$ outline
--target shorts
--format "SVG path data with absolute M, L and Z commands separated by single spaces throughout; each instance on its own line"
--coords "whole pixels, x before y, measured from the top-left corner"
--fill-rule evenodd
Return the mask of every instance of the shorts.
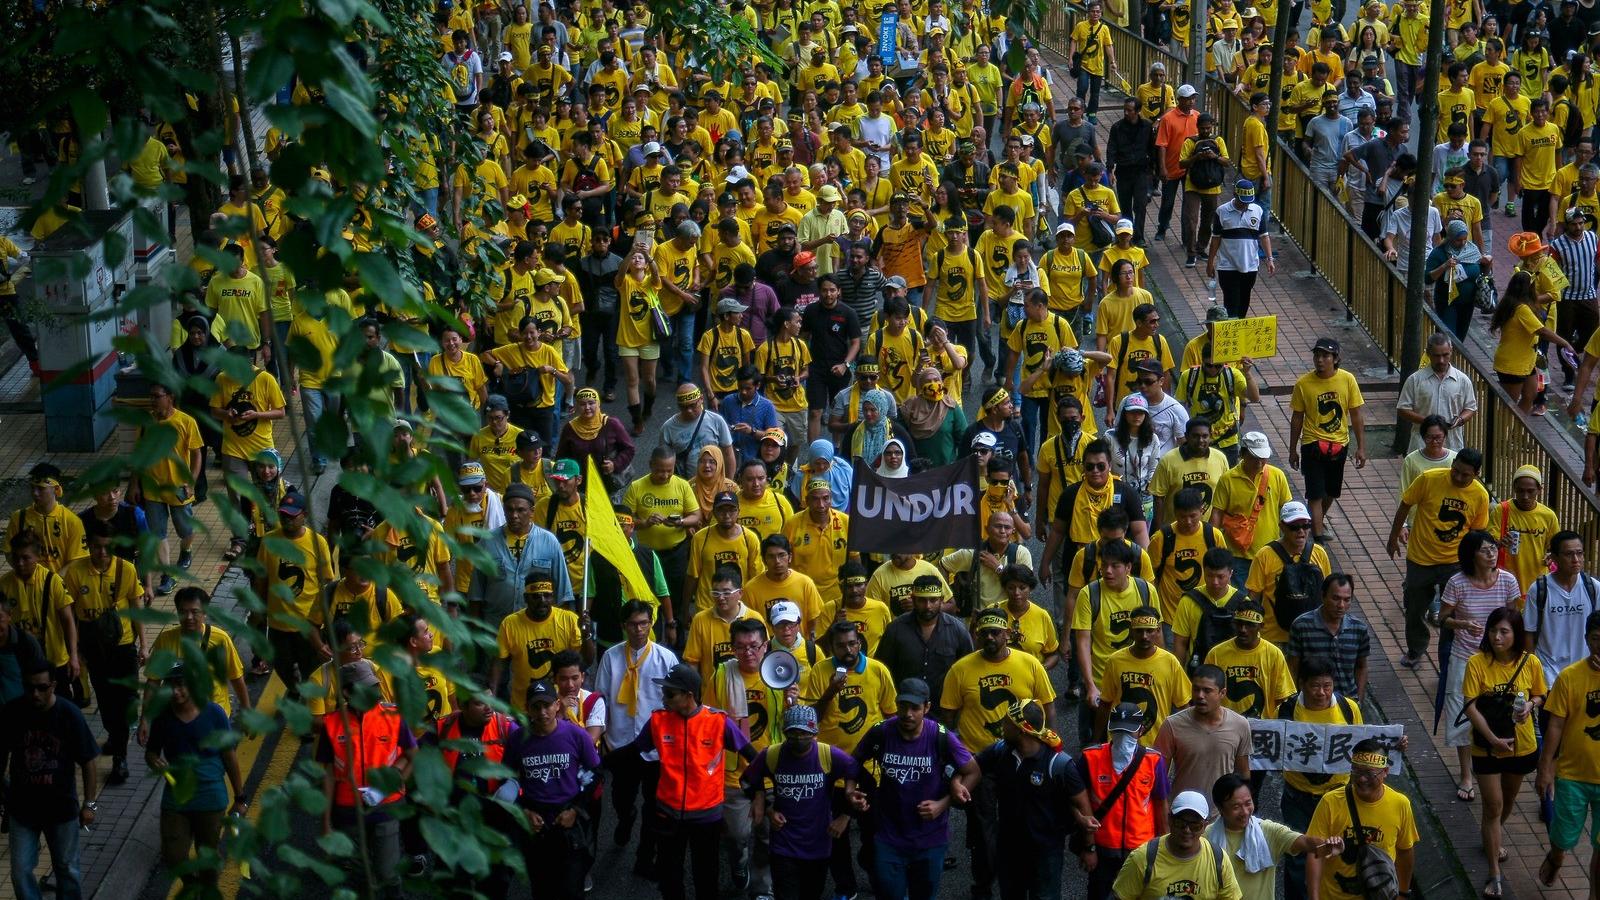
M 1600 784 L 1566 779 L 1557 777 L 1555 781 L 1552 819 L 1548 826 L 1549 839 L 1553 848 L 1565 851 L 1575 848 L 1584 831 L 1586 814 L 1590 819 L 1590 829 L 1594 847 L 1600 847 Z
M 1537 750 L 1520 756 L 1510 757 L 1472 756 L 1472 769 L 1474 774 L 1480 776 L 1505 774 L 1525 776 L 1534 772 L 1537 766 L 1539 753 Z
M 1495 374 L 1499 383 L 1506 386 L 1521 385 L 1534 373 L 1532 371 L 1522 375 L 1514 375 L 1496 370 Z
M 170 520 L 172 529 L 176 531 L 180 539 L 187 540 L 194 534 L 194 513 L 192 504 L 178 505 L 171 505 L 155 501 L 146 500 L 143 504 L 150 532 L 159 539 L 165 539 L 168 535 L 168 525 Z
M 637 358 L 645 360 L 658 360 L 661 355 L 660 344 L 651 343 L 641 347 L 618 346 L 617 353 L 620 358 Z
M 1318 443 L 1312 442 L 1301 447 L 1301 470 L 1305 480 L 1306 500 L 1317 500 L 1327 498 L 1337 498 L 1341 496 L 1345 465 L 1349 451 L 1348 446 L 1341 448 L 1339 452 L 1331 455 L 1323 453 Z
M 849 386 L 851 377 L 848 373 L 842 376 L 836 376 L 825 368 L 819 371 L 814 363 L 806 384 L 807 407 L 809 411 L 823 411 L 828 409 L 837 393 Z
M 808 413 L 804 411 L 792 412 L 783 412 L 778 413 L 780 424 L 788 439 L 788 447 L 800 447 L 805 445 L 807 441 L 809 422 Z
M 1448 664 L 1449 668 L 1446 678 L 1446 689 L 1441 722 L 1445 725 L 1445 745 L 1452 748 L 1471 747 L 1473 730 L 1470 720 L 1461 721 L 1461 714 L 1464 708 L 1463 684 L 1466 661 L 1453 655 Z

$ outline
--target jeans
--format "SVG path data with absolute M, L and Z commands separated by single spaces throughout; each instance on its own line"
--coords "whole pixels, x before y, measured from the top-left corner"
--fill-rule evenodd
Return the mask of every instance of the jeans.
M 940 844 L 911 851 L 902 850 L 880 842 L 874 846 L 874 863 L 869 873 L 874 895 L 879 898 L 908 898 L 912 900 L 929 900 L 938 895 L 947 845 Z
M 719 900 L 719 871 L 718 848 L 722 823 L 720 818 L 698 821 L 681 821 L 658 814 L 653 826 L 657 831 L 660 863 L 657 872 L 662 900 L 686 900 L 683 863 L 687 857 L 690 861 L 695 890 L 695 900 Z
M 807 860 L 775 854 L 772 858 L 772 888 L 770 892 L 776 900 L 821 900 L 826 883 L 827 869 L 822 860 Z
M 1458 564 L 1424 565 L 1407 560 L 1403 588 L 1403 596 L 1407 653 L 1419 657 L 1427 652 L 1429 640 L 1429 627 L 1426 623 L 1425 616 L 1437 592 L 1459 568 Z
M 272 357 L 270 361 L 272 374 L 283 385 L 290 385 L 289 370 L 290 366 L 287 357 L 290 323 L 274 321 L 273 326 L 275 341 L 271 347 Z
M 326 466 L 328 459 L 320 448 L 316 432 L 318 423 L 326 413 L 338 417 L 341 413 L 341 398 L 337 395 L 327 393 L 320 388 L 308 388 L 302 387 L 300 392 L 310 441 L 313 464 Z
M 668 588 L 677 622 L 677 640 L 672 648 L 676 652 L 681 652 L 687 637 L 690 623 L 695 612 L 693 598 L 685 594 L 688 559 L 689 541 L 685 540 L 670 549 L 656 551 Z M 660 624 L 664 625 L 666 617 L 662 615 Z M 660 638 L 665 642 L 664 633 Z
M 592 384 L 599 378 L 606 392 L 616 388 L 620 368 L 616 338 L 616 315 L 614 311 L 608 312 L 586 310 L 579 315 L 582 326 L 582 347 L 583 365 L 587 382 Z M 603 366 L 603 380 L 599 377 Z
M 741 788 L 727 787 L 723 804 L 724 842 L 728 850 L 730 866 L 734 868 L 746 867 L 750 878 L 750 892 L 759 895 L 773 893 L 775 880 L 769 858 L 768 824 L 765 820 L 759 823 L 753 822 L 750 815 L 752 803 Z M 818 894 L 822 884 L 819 877 Z M 821 866 L 813 866 L 820 871 Z M 805 895 L 808 900 L 813 895 Z
M 1058 900 L 1061 896 L 1061 879 L 1065 852 L 1064 841 L 1057 840 L 1047 847 L 1030 846 L 1008 841 L 1000 842 L 1002 858 L 1000 868 L 1000 891 L 1002 900 Z
M 193 537 L 194 528 L 193 504 L 183 505 L 171 505 L 147 499 L 142 504 L 150 531 L 158 540 L 165 540 L 169 532 L 169 524 L 183 542 L 187 542 Z
M 404 386 L 399 411 L 408 414 L 417 411 L 428 411 L 427 401 L 418 382 L 420 377 L 425 377 L 428 363 L 433 354 L 420 351 L 394 353 L 400 362 L 404 381 Z M 416 392 L 415 407 L 413 405 L 413 393 L 414 387 Z
M 553 814 L 546 811 L 544 828 L 540 832 L 522 837 L 525 866 L 529 877 L 539 886 L 534 890 L 537 895 L 555 900 L 580 900 L 584 895 L 584 881 L 592 861 L 588 835 L 588 817 L 579 811 L 571 828 L 562 828 L 551 821 Z
M 1185 190 L 1182 211 L 1182 237 L 1187 252 L 1197 255 L 1206 253 L 1211 237 L 1212 223 L 1221 194 L 1205 194 Z
M 1264 232 L 1268 230 L 1273 217 L 1272 206 L 1272 193 L 1271 188 L 1263 187 L 1261 182 L 1257 180 L 1256 185 L 1257 194 L 1256 203 L 1263 210 L 1264 216 L 1262 226 Z
M 646 762 L 634 754 L 622 752 L 607 755 L 604 760 L 612 772 L 611 803 L 619 825 L 626 824 L 630 833 L 638 814 L 635 808 L 635 797 L 640 798 L 645 826 L 641 829 L 637 857 L 642 864 L 654 866 L 656 833 L 648 826 L 656 817 L 656 802 L 655 795 L 659 772 L 658 764 Z
M 1037 449 L 1036 440 L 1042 432 L 1049 405 L 1052 401 L 1050 395 L 1042 397 L 1022 397 L 1022 422 L 1024 433 L 1024 446 L 1032 459 L 1036 456 Z
M 1087 900 L 1109 900 L 1112 896 L 1112 887 L 1128 855 L 1126 851 L 1111 850 L 1103 847 L 1096 847 L 1097 864 L 1095 869 L 1088 874 L 1086 893 Z
M 1077 79 L 1076 89 L 1077 97 L 1084 99 L 1086 115 L 1093 121 L 1098 121 L 1097 116 L 1101 88 L 1104 82 L 1104 76 L 1092 74 L 1082 69 Z
M 992 783 L 987 778 L 972 788 L 972 800 L 968 805 L 966 811 L 967 820 L 966 843 L 971 855 L 972 884 L 971 895 L 975 898 L 984 898 L 990 896 L 996 877 L 996 839 L 999 826 L 997 800 Z
M 1521 218 L 1523 230 L 1542 234 L 1550 222 L 1550 212 L 1549 207 L 1550 191 L 1523 188 L 1520 197 L 1522 203 Z
M 979 333 L 979 323 L 977 319 L 967 321 L 947 322 L 948 335 L 950 340 L 964 348 L 967 352 L 969 367 L 972 355 L 978 349 Z
M 1423 66 L 1407 64 L 1396 59 L 1395 63 L 1396 75 L 1394 86 L 1396 93 L 1395 114 L 1409 118 L 1410 109 L 1416 98 L 1416 83 L 1423 75 Z
M 139 672 L 137 649 L 133 643 L 105 647 L 91 636 L 91 629 L 80 621 L 80 650 L 88 666 L 90 679 L 108 738 L 102 748 L 103 753 L 114 758 L 126 758 L 130 731 L 130 710 L 136 698 L 132 684 L 137 682 Z
M 379 887 L 377 897 L 399 897 L 400 821 L 385 816 L 377 817 L 372 813 L 352 807 L 334 805 L 332 812 L 332 824 L 336 830 L 347 833 L 353 844 L 359 839 L 352 833 L 357 826 L 366 828 L 368 853 L 371 857 L 372 871 Z M 353 863 L 359 871 L 359 862 L 347 860 L 346 865 Z
M 284 683 L 288 696 L 298 698 L 298 687 L 301 681 L 308 680 L 322 663 L 320 656 L 310 640 L 299 632 L 269 629 L 268 636 L 272 652 L 272 669 Z
M 1148 203 L 1149 171 L 1146 166 L 1122 165 L 1116 168 L 1115 172 L 1118 203 L 1125 216 L 1131 218 L 1134 224 L 1134 243 L 1144 242 L 1145 234 L 1146 210 Z
M 1281 804 L 1281 822 L 1288 827 L 1302 833 L 1307 829 L 1321 797 L 1299 790 L 1286 784 L 1283 789 Z M 1306 883 L 1305 860 L 1303 855 L 1289 854 L 1280 864 L 1284 871 L 1285 900 L 1306 900 Z
M 1231 318 L 1238 319 L 1248 316 L 1251 292 L 1257 277 L 1257 271 L 1246 272 L 1231 270 L 1217 269 L 1217 281 L 1223 297 L 1223 303 Z
M 1181 178 L 1163 179 L 1161 201 L 1158 216 L 1158 233 L 1164 234 L 1169 227 L 1175 204 L 1181 190 L 1183 181 Z
M 671 318 L 672 335 L 667 346 L 662 348 L 662 361 L 666 370 L 672 377 L 668 380 L 678 383 L 694 381 L 693 361 L 696 311 L 685 306 L 677 315 Z
M 10 823 L 11 878 L 19 900 L 42 900 L 39 882 L 34 873 L 38 861 L 41 837 L 50 851 L 57 900 L 80 900 L 83 896 L 79 858 L 80 825 L 77 817 L 59 823 L 35 826 L 13 818 Z
M 419 216 L 425 213 L 437 220 L 438 214 L 440 188 L 436 187 L 417 190 L 418 203 L 413 203 L 413 209 Z

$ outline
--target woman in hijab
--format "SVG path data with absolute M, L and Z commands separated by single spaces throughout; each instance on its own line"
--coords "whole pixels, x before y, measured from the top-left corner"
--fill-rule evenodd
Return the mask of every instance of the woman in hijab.
M 945 379 L 938 369 L 930 367 L 920 370 L 914 377 L 915 394 L 901 405 L 900 420 L 910 437 L 915 457 L 926 460 L 929 466 L 941 466 L 954 462 L 958 455 L 957 446 L 959 439 L 966 431 L 968 423 L 956 397 L 947 392 Z
M 738 492 L 737 486 L 733 481 L 726 477 L 724 460 L 721 447 L 714 444 L 708 444 L 702 447 L 691 483 L 704 521 L 711 522 L 715 496 L 722 491 Z
M 898 437 L 889 438 L 882 455 L 880 464 L 876 468 L 876 472 L 879 476 L 887 478 L 904 478 L 911 474 L 911 468 L 908 462 L 907 452 L 905 443 Z
M 575 394 L 575 414 L 562 428 L 555 455 L 559 458 L 576 459 L 583 467 L 585 458 L 592 458 L 604 479 L 607 492 L 614 493 L 625 484 L 624 476 L 635 455 L 635 444 L 626 427 L 620 421 L 601 412 L 601 400 L 599 392 L 592 388 L 583 388 Z
M 1425 265 L 1428 279 L 1435 284 L 1435 310 L 1457 338 L 1465 337 L 1473 313 L 1477 290 L 1477 279 L 1486 262 L 1477 244 L 1471 240 L 1467 223 L 1459 219 L 1452 219 L 1445 227 L 1445 239 L 1428 253 Z
M 902 437 L 902 447 L 910 443 L 909 437 L 904 430 L 890 419 L 893 401 L 889 392 L 880 388 L 874 388 L 863 393 L 860 403 L 858 420 L 848 433 L 845 443 L 852 459 L 861 459 L 875 470 L 881 461 L 884 449 L 891 438 Z
M 853 483 L 853 469 L 849 462 L 837 460 L 832 442 L 826 439 L 818 439 L 810 444 L 800 458 L 804 460 L 798 477 L 791 479 L 792 492 L 800 490 L 798 486 L 813 478 L 820 478 L 828 481 L 831 488 L 833 509 L 848 513 Z

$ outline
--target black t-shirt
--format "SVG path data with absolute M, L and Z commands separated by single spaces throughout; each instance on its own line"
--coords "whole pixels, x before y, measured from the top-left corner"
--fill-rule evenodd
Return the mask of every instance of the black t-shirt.
M 1024 435 L 1020 426 L 1015 419 L 1007 419 L 998 430 L 988 428 L 980 418 L 969 425 L 957 449 L 963 456 L 972 452 L 972 443 L 977 435 L 985 433 L 993 435 L 996 441 L 994 453 L 997 457 L 1015 461 L 1022 453 Z
M 781 307 L 807 309 L 820 304 L 820 283 L 815 279 L 806 283 L 799 282 L 787 276 L 780 276 L 774 288 L 774 292 Z
M 977 762 L 985 777 L 993 784 L 998 804 L 1001 839 L 1039 847 L 1058 846 L 1075 826 L 1070 800 L 1086 790 L 1071 759 L 1066 753 L 1058 753 L 1045 746 L 1032 756 L 1020 759 L 1008 742 L 1002 739 L 977 755 Z
M 813 359 L 813 371 L 843 362 L 849 349 L 849 342 L 861 338 L 860 320 L 855 311 L 842 303 L 836 303 L 830 310 L 820 301 L 807 307 L 802 314 L 802 332 L 808 335 Z M 780 303 L 783 296 L 780 291 Z
M 99 748 L 79 709 L 71 702 L 59 698 L 46 710 L 34 709 L 31 697 L 24 696 L 9 703 L 0 711 L 0 745 L 7 751 L 10 761 L 10 782 L 6 799 L 7 809 L 12 817 L 31 827 L 54 825 L 75 818 L 79 812 L 76 768 L 99 755 Z

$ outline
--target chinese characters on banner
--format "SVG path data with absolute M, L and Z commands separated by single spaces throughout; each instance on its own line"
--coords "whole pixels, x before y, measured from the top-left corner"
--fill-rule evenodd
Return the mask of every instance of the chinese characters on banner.
M 1258 360 L 1274 357 L 1277 353 L 1277 339 L 1276 316 L 1271 315 L 1207 323 L 1212 340 L 1212 357 L 1215 362 L 1222 363 L 1236 362 L 1243 358 Z
M 1350 752 L 1356 744 L 1370 736 L 1383 741 L 1391 761 L 1391 773 L 1399 770 L 1402 759 L 1396 748 L 1404 730 L 1403 725 L 1352 725 L 1307 723 L 1275 719 L 1267 720 L 1250 719 L 1253 746 L 1250 766 L 1252 771 L 1291 771 L 1315 774 L 1347 774 L 1350 769 Z

